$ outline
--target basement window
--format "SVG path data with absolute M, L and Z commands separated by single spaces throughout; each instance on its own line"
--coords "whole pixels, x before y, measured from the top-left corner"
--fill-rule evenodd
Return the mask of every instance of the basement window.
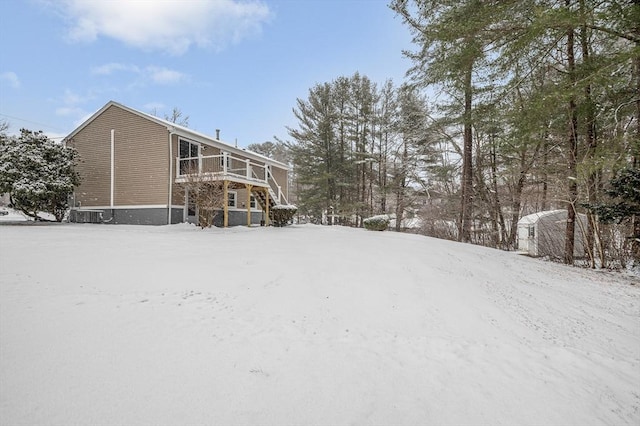
M 230 207 L 235 208 L 237 205 L 237 192 L 233 191 L 229 191 L 228 194 L 228 207 Z

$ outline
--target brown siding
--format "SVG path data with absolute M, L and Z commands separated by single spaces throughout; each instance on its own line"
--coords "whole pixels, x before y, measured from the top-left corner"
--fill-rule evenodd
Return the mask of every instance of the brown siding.
M 231 191 L 235 191 L 237 194 L 236 204 L 236 208 L 242 210 L 246 210 L 247 204 L 246 206 L 247 200 L 247 191 L 246 187 L 240 187 L 236 189 L 231 189 Z M 260 206 L 257 202 L 256 207 L 256 209 L 260 210 Z
M 110 151 L 111 129 L 115 129 L 115 179 L 114 206 L 135 205 L 166 205 L 168 189 L 168 148 L 167 144 L 168 132 L 165 127 L 116 106 L 112 105 L 74 136 L 69 144 L 77 149 L 82 161 L 78 168 L 83 182 L 76 192 L 76 198 L 84 206 L 105 206 L 110 204 Z
M 81 184 L 75 191 L 76 206 L 104 206 L 110 204 L 110 127 L 98 129 L 93 124 L 101 118 L 99 117 L 83 129 L 66 143 L 78 150 L 79 158 L 77 170 L 81 178 Z
M 205 156 L 220 155 L 221 153 L 220 149 L 208 145 L 202 144 L 200 145 L 204 148 L 202 148 L 202 155 Z
M 184 206 L 185 200 L 185 189 L 184 184 L 178 184 L 174 183 L 172 187 L 172 205 L 175 206 Z
M 276 181 L 281 187 L 282 192 L 287 200 L 288 198 L 287 173 L 287 170 L 272 166 L 271 171 L 273 176 Z

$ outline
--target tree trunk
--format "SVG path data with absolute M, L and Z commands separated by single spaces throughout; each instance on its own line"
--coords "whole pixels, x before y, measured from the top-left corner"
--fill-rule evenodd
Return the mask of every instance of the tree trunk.
M 406 139 L 403 143 L 403 150 L 402 159 L 400 167 L 400 174 L 398 178 L 398 185 L 396 199 L 396 219 L 395 230 L 400 233 L 401 230 L 402 220 L 405 207 L 405 192 L 407 177 L 408 149 L 407 143 Z
M 382 213 L 387 213 L 387 208 L 386 204 L 387 198 L 387 154 L 388 138 L 388 134 L 385 130 L 385 132 L 381 138 L 381 144 L 380 169 L 380 182 L 381 202 L 380 207 Z M 384 141 L 384 149 L 383 146 L 383 139 Z
M 543 211 L 547 210 L 548 186 L 548 164 L 549 136 L 547 131 L 546 133 L 543 142 L 542 174 L 541 178 L 542 180 L 542 198 L 541 203 L 540 210 Z
M 515 248 L 517 237 L 517 225 L 520 214 L 522 199 L 522 194 L 526 180 L 526 176 L 527 172 L 524 154 L 522 152 L 520 160 L 520 172 L 513 191 L 511 209 L 512 210 L 511 217 L 511 225 L 507 245 L 510 248 Z
M 589 169 L 587 180 L 588 201 L 590 205 L 596 205 L 598 198 L 599 186 L 599 169 L 594 163 L 597 146 L 595 108 L 592 96 L 592 86 L 590 82 L 585 86 L 586 122 L 586 136 L 587 158 Z M 590 267 L 595 268 L 595 217 L 589 210 L 588 215 L 585 243 L 585 254 L 590 258 Z M 582 57 L 589 73 L 590 55 L 584 7 L 584 0 L 579 0 L 580 8 L 583 21 L 580 36 Z
M 635 53 L 634 58 L 636 86 L 636 99 L 635 103 L 636 107 L 636 138 L 632 155 L 632 163 L 634 168 L 640 167 L 640 52 L 640 41 L 635 41 Z M 640 22 L 636 21 L 633 31 L 636 37 L 636 40 L 640 40 Z M 634 0 L 634 6 L 640 10 L 640 0 Z M 640 252 L 640 243 L 636 242 L 637 251 Z M 639 219 L 635 218 L 634 223 Z
M 565 235 L 565 244 L 564 263 L 571 265 L 574 263 L 575 223 L 576 213 L 575 209 L 577 197 L 577 178 L 576 174 L 577 164 L 577 113 L 575 95 L 573 92 L 576 82 L 575 67 L 574 44 L 574 29 L 570 25 L 567 31 L 567 59 L 569 79 L 570 82 L 569 89 L 571 93 L 568 106 L 568 133 L 567 142 L 568 180 L 567 221 Z M 572 0 L 566 0 L 565 3 L 568 9 Z
M 471 216 L 473 201 L 473 176 L 472 153 L 473 142 L 472 139 L 472 119 L 471 115 L 472 109 L 472 76 L 473 62 L 470 62 L 465 73 L 465 80 L 464 97 L 465 101 L 463 118 L 464 130 L 463 162 L 462 191 L 459 240 L 463 242 L 471 242 Z
M 493 203 L 495 207 L 495 213 L 497 217 L 494 219 L 499 229 L 496 229 L 496 233 L 497 243 L 496 247 L 500 247 L 504 250 L 509 248 L 507 231 L 504 215 L 502 211 L 502 203 L 501 203 L 498 191 L 498 167 L 497 150 L 495 142 L 495 136 L 491 134 L 491 166 L 492 188 L 492 194 L 494 198 Z
M 634 59 L 636 83 L 636 136 L 634 150 L 632 157 L 632 163 L 634 168 L 640 167 L 640 41 L 636 41 L 635 48 L 636 46 Z M 631 248 L 632 246 L 632 253 L 636 262 L 640 262 L 640 218 L 637 214 L 632 217 L 633 238 Z M 636 40 L 640 40 L 640 22 L 636 21 L 634 28 L 634 32 L 636 36 Z M 640 9 L 640 0 L 635 0 L 634 5 L 636 8 Z

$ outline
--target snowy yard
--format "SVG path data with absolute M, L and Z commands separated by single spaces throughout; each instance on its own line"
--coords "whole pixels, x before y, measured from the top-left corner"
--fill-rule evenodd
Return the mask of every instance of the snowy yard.
M 412 235 L 333 227 L 241 228 L 202 230 L 186 225 L 155 227 L 62 224 L 41 226 L 0 226 L 0 425 L 427 425 L 640 425 L 640 286 L 620 275 L 567 267 L 494 250 Z

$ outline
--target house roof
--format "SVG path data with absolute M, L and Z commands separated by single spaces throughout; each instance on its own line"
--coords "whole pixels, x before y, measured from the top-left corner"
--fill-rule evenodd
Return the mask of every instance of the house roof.
M 226 142 L 177 124 L 129 107 L 114 101 L 110 101 L 106 104 L 63 139 L 63 142 L 70 139 L 98 117 L 111 106 L 117 107 L 148 120 L 154 122 L 167 128 L 167 130 L 181 136 L 222 149 L 230 153 L 234 153 L 254 158 L 275 166 L 289 170 L 291 168 L 286 164 L 278 161 L 252 151 L 237 147 Z

